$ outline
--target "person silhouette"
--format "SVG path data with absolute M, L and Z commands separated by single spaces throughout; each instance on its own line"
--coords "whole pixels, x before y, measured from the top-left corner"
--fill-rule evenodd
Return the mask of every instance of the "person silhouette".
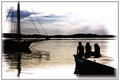
M 94 50 L 95 48 L 94 54 L 95 58 L 97 58 L 101 57 L 100 50 L 100 48 L 98 44 L 96 44 L 98 43 L 94 44 Z
M 90 42 L 87 42 L 85 47 L 86 51 L 85 54 L 85 58 L 89 58 L 91 55 L 91 47 L 89 43 Z
M 84 55 L 84 45 L 83 47 L 81 42 L 79 42 L 79 46 L 77 48 L 77 53 L 78 57 L 82 58 Z

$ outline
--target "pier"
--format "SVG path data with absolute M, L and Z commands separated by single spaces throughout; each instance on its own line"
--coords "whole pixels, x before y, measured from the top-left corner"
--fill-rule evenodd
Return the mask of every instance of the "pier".
M 83 58 L 79 58 L 77 55 L 74 55 L 75 63 L 75 69 L 74 74 L 76 74 L 80 76 L 81 75 L 101 75 L 106 76 L 104 75 L 109 76 L 110 75 L 115 76 L 116 72 L 116 69 L 112 67 L 98 63 L 94 61 L 91 61 Z

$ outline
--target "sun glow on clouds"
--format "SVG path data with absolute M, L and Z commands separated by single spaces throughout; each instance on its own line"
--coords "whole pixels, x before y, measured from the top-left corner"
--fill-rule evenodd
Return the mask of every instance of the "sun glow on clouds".
M 118 10 L 118 3 L 114 2 L 20 2 L 21 8 L 22 11 L 24 11 L 24 12 L 23 17 L 28 11 L 30 14 L 20 20 L 22 21 L 21 23 L 23 27 L 22 31 L 24 31 L 21 33 L 27 34 L 32 33 L 36 33 L 36 32 L 32 24 L 30 24 L 32 19 L 33 23 L 34 22 L 41 33 L 41 34 L 45 34 L 44 33 L 34 14 L 32 12 L 33 9 L 34 11 L 48 33 L 49 35 L 54 34 L 68 34 L 85 33 L 103 34 L 112 34 L 117 35 L 118 21 L 117 17 L 118 13 L 117 8 Z M 7 10 L 7 8 L 3 6 L 5 6 L 9 7 L 12 6 L 16 8 L 15 6 L 17 6 L 17 3 L 12 4 L 12 1 L 11 4 L 3 2 L 4 3 L 2 8 L 4 9 L 2 10 Z M 5 19 L 5 14 L 3 18 Z M 30 27 L 30 31 L 29 29 Z M 26 22 L 28 23 L 25 23 Z

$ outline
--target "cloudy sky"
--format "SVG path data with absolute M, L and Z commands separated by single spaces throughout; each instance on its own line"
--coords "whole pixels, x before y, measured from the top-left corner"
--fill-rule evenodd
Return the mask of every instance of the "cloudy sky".
M 101 35 L 106 34 L 110 34 L 117 35 L 118 33 L 118 3 L 116 2 L 20 2 L 21 14 L 21 33 L 24 34 L 38 34 L 38 32 L 41 34 L 45 34 L 45 32 L 42 27 L 43 25 L 44 28 L 49 35 L 58 35 L 58 34 L 62 35 L 82 33 L 85 33 L 101 34 Z M 14 32 L 16 28 L 16 15 L 17 3 L 15 2 L 2 2 L 2 32 L 5 33 L 10 32 L 10 31 Z M 8 14 L 10 9 L 11 9 L 11 12 L 13 12 L 13 17 L 10 13 L 9 17 Z M 41 27 L 37 19 L 38 18 L 42 25 Z M 34 26 L 35 24 L 36 28 Z M 36 29 L 37 27 L 38 31 Z M 10 22 L 12 21 L 13 23 Z M 7 15 L 8 17 L 7 19 Z M 36 19 L 36 15 L 37 17 Z M 11 29 L 12 27 L 12 31 Z M 13 21 L 12 19 L 13 18 Z

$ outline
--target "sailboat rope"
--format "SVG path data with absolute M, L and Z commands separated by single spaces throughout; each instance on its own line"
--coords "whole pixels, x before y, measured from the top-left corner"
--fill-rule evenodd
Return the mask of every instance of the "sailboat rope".
M 47 35 L 48 35 L 42 24 L 33 10 L 32 8 L 33 13 L 41 26 L 46 34 Z
M 31 22 L 32 22 L 38 34 L 40 34 L 40 33 L 36 26 L 31 17 L 29 17 Z M 26 9 L 27 14 L 30 15 L 28 11 Z

